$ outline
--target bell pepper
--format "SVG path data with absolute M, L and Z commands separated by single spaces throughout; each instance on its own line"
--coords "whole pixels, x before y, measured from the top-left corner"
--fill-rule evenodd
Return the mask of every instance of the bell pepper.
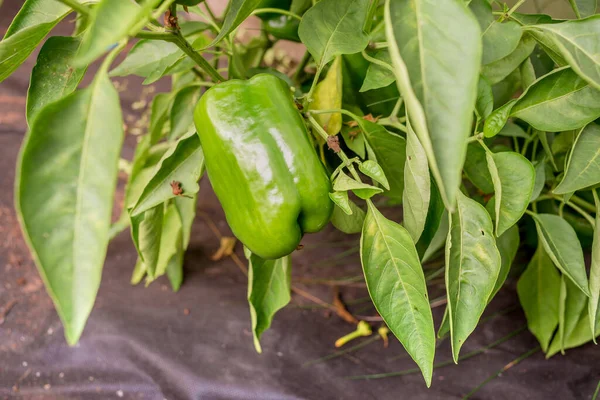
M 272 35 L 276 38 L 297 42 L 301 42 L 298 34 L 298 30 L 300 22 L 298 19 L 285 15 L 279 15 L 263 21 L 263 27 L 264 31 Z
M 258 74 L 248 80 L 231 80 L 218 84 L 206 91 L 197 105 L 194 114 L 195 123 L 205 157 L 205 166 L 213 188 L 224 210 L 227 221 L 236 237 L 253 253 L 264 259 L 276 259 L 289 254 L 297 248 L 304 233 L 320 231 L 329 221 L 333 207 L 328 195 L 331 190 L 330 180 L 312 145 L 303 120 L 294 103 L 290 89 L 284 81 L 270 74 Z
M 269 8 L 273 8 L 285 10 L 289 10 L 292 0 L 262 0 L 256 8 L 258 9 Z M 268 20 L 281 14 L 275 13 L 261 13 L 256 15 L 263 20 Z

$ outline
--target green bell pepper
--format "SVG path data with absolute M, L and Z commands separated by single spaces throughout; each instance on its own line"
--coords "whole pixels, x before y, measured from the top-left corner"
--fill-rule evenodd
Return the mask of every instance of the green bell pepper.
M 273 8 L 285 10 L 289 10 L 292 0 L 262 0 L 258 6 L 257 9 L 269 8 Z M 268 20 L 281 14 L 275 13 L 261 13 L 256 15 L 263 20 Z
M 313 148 L 304 123 L 294 103 L 289 87 L 277 77 L 267 74 L 257 74 L 249 80 L 229 80 L 210 88 L 201 98 L 195 110 L 194 120 L 205 156 L 205 166 L 213 188 L 224 210 L 227 221 L 236 237 L 255 254 L 264 259 L 276 259 L 289 254 L 296 249 L 304 233 L 317 232 L 328 223 L 334 206 L 328 197 L 332 187 L 328 176 Z

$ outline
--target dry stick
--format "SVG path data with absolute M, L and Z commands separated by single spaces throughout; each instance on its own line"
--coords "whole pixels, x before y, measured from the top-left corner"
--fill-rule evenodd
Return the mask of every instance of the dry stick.
M 541 350 L 540 345 L 535 348 L 530 350 L 523 354 L 504 366 L 504 367 L 493 374 L 465 396 L 463 399 L 464 400 L 468 399 L 482 388 L 488 383 L 500 375 L 504 372 L 516 365 L 520 362 L 531 356 Z
M 463 361 L 467 359 L 471 358 L 497 346 L 507 341 L 526 330 L 526 324 L 520 328 L 514 331 L 500 339 L 488 345 L 459 357 L 459 361 Z M 347 379 L 353 380 L 374 379 L 378 379 L 398 376 L 402 376 L 422 372 L 418 367 L 417 368 L 413 368 L 395 372 L 365 375 L 347 377 Z M 448 366 L 455 365 L 454 361 L 451 359 L 434 365 L 434 369 Z

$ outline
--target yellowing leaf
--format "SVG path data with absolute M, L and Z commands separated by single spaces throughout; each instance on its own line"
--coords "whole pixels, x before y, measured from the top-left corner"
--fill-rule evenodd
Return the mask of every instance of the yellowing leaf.
M 317 110 L 340 109 L 342 105 L 342 70 L 341 57 L 337 57 L 331 66 L 325 78 L 316 87 L 313 97 L 313 101 L 308 108 L 311 110 Z M 315 118 L 319 124 L 323 127 L 328 134 L 335 135 L 341 130 L 342 124 L 342 118 L 341 113 L 329 113 L 327 114 L 315 114 Z

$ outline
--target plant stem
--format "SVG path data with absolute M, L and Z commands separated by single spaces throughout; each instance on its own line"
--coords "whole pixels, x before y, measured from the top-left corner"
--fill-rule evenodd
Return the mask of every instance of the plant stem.
M 86 16 L 90 14 L 90 10 L 86 7 L 79 3 L 75 0 L 58 0 L 61 2 L 66 5 L 70 7 L 77 12 L 81 14 Z
M 368 55 L 364 49 L 361 53 L 364 58 L 368 61 L 372 63 L 380 66 L 392 72 L 394 72 L 394 71 L 393 67 L 389 64 L 383 61 L 377 59 Z
M 572 209 L 576 211 L 590 223 L 593 229 L 595 226 L 595 222 L 593 218 L 585 211 L 580 207 L 573 203 L 574 202 L 568 201 L 564 202 L 564 201 L 560 196 L 556 195 L 552 197 L 557 200 L 562 202 L 561 205 L 562 206 L 565 204 L 572 208 Z
M 320 65 L 318 67 L 309 91 L 307 95 L 306 96 L 305 107 L 308 108 L 308 106 L 312 100 L 312 95 L 315 89 L 322 71 L 323 67 L 324 66 Z
M 577 196 L 573 195 L 570 200 L 574 203 L 580 206 L 590 212 L 596 213 L 596 207 L 590 203 L 582 199 Z
M 208 3 L 205 0 L 204 5 L 212 21 L 215 25 L 218 25 L 218 19 L 213 12 Z
M 175 39 L 173 34 L 168 32 L 159 32 L 143 31 L 139 31 L 135 36 L 135 37 L 140 39 L 159 40 L 170 42 L 175 42 Z
M 256 15 L 266 13 L 275 13 L 285 15 L 296 19 L 300 21 L 303 19 L 298 15 L 289 11 L 281 9 L 273 8 L 260 8 L 255 10 L 254 10 L 251 15 Z
M 340 151 L 336 153 L 340 158 L 344 164 L 348 169 L 352 175 L 358 182 L 362 182 L 359 176 L 354 167 L 347 156 L 341 148 Z M 308 113 L 308 119 L 313 127 L 326 142 L 330 136 L 325 131 L 318 123 L 310 113 Z
M 298 84 L 302 83 L 298 80 L 300 79 L 300 75 L 304 72 L 304 69 L 308 63 L 310 59 L 311 56 L 307 49 L 304 55 L 297 67 L 293 76 L 292 79 L 294 83 Z
M 469 398 L 483 387 L 488 383 L 497 377 L 501 374 L 519 363 L 529 357 L 538 352 L 538 351 L 542 349 L 538 345 L 537 347 L 528 351 L 507 364 L 501 369 L 496 372 L 489 377 L 464 397 L 463 396 L 463 400 L 465 400 Z
M 484 135 L 483 133 L 480 133 L 469 137 L 467 140 L 468 144 L 469 143 L 480 141 L 483 139 Z
M 597 400 L 600 393 L 600 381 L 599 381 L 595 391 L 592 397 L 592 400 Z

